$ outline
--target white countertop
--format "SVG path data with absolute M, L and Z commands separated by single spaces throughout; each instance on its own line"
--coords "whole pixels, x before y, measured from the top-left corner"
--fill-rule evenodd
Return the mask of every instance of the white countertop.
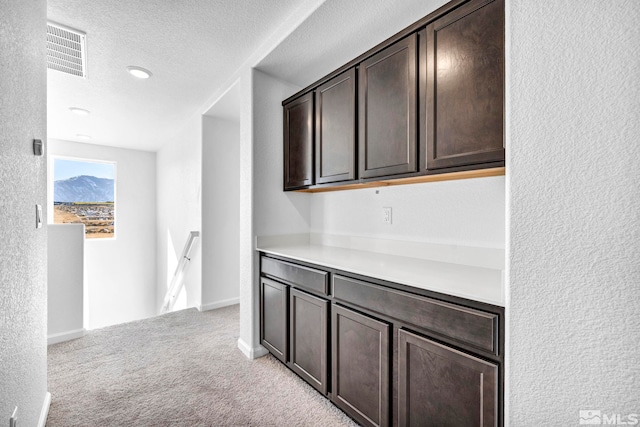
M 266 253 L 276 255 L 325 267 L 344 271 L 445 294 L 500 306 L 504 306 L 503 277 L 503 270 L 494 265 L 486 267 L 481 266 L 431 260 L 403 255 L 402 256 L 386 253 L 373 252 L 348 248 L 322 245 L 298 239 L 286 239 L 279 241 L 259 238 L 256 250 Z

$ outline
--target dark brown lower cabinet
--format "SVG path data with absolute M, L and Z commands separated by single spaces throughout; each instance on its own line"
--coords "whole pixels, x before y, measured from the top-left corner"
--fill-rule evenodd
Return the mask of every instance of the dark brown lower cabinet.
M 288 345 L 288 330 L 287 326 L 288 312 L 288 286 L 266 278 L 260 278 L 261 293 L 260 304 L 261 320 L 260 324 L 261 342 L 272 354 L 286 364 L 287 359 Z
M 480 426 L 498 426 L 498 396 L 497 392 L 498 372 L 497 365 L 472 356 L 405 330 L 398 331 L 398 426 L 463 426 L 467 427 Z
M 438 299 L 437 295 L 413 292 L 407 287 L 400 289 L 394 284 L 338 271 L 326 271 L 319 266 L 263 255 L 261 259 L 260 296 L 261 342 L 273 355 L 360 424 L 364 426 L 452 426 L 503 426 L 503 384 L 504 312 L 502 308 L 458 298 Z
M 328 301 L 292 288 L 290 294 L 290 367 L 304 379 L 325 396 L 328 390 L 328 368 L 327 364 L 328 360 L 327 335 L 328 331 Z
M 390 356 L 389 337 L 390 325 L 337 305 L 332 305 L 332 401 L 364 426 L 389 426 L 389 399 L 390 379 L 389 368 Z

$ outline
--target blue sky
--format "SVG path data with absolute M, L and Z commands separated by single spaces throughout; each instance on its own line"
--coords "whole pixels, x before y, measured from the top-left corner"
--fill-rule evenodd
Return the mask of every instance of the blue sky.
M 115 175 L 115 163 L 103 163 L 78 160 L 62 159 L 58 158 L 54 160 L 54 181 L 67 179 L 73 177 L 84 175 L 95 176 L 93 177 L 114 179 Z

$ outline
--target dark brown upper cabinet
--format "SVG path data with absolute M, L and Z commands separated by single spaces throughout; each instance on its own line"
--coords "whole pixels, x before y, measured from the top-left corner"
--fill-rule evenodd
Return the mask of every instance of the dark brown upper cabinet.
M 388 47 L 362 62 L 359 69 L 359 170 L 361 178 L 369 178 L 416 172 L 417 168 L 417 65 L 417 35 L 413 34 Z
M 504 0 L 454 0 L 425 17 L 284 101 L 284 190 L 324 191 L 332 189 L 353 188 L 352 184 L 382 185 L 379 181 L 393 180 L 397 183 L 426 182 L 451 178 L 489 176 L 504 174 L 505 155 L 504 142 L 504 73 L 505 69 Z
M 352 180 L 356 179 L 356 76 L 355 67 L 319 86 L 316 91 L 315 100 L 316 127 L 315 132 L 315 162 L 316 169 L 315 180 L 316 184 L 328 183 Z
M 428 24 L 426 28 L 426 43 L 420 43 L 421 71 L 426 67 L 426 85 L 421 87 L 421 100 L 426 90 L 426 107 L 421 109 L 422 120 L 426 119 L 426 127 L 421 126 L 421 134 L 426 140 L 426 169 L 429 170 L 503 161 L 505 159 L 503 138 L 504 102 L 504 0 L 473 0 Z
M 313 185 L 314 176 L 313 169 L 313 155 L 314 113 L 313 92 L 310 92 L 284 105 L 283 111 L 284 131 L 284 190 L 302 188 Z

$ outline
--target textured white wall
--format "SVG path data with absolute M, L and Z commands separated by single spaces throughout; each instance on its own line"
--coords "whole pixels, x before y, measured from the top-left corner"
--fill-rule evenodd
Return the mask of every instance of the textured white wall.
M 207 261 L 202 263 L 202 308 L 215 308 L 237 302 L 239 295 L 239 223 L 240 219 L 239 182 L 239 164 L 240 122 L 213 117 L 203 116 L 203 146 L 202 187 L 203 191 L 202 202 L 202 258 Z
M 256 302 L 256 294 L 253 290 L 254 282 L 254 267 L 255 263 L 253 253 L 255 249 L 253 229 L 253 124 L 253 70 L 247 67 L 242 70 L 239 78 L 240 100 L 240 118 L 239 177 L 240 189 L 239 200 L 240 210 L 239 233 L 239 248 L 240 254 L 239 263 L 240 269 L 239 273 L 240 285 L 240 333 L 238 345 L 247 357 L 251 357 L 252 349 L 258 346 L 260 342 L 254 342 L 254 331 L 257 331 L 259 318 L 254 315 L 254 306 Z
M 254 203 L 254 235 L 261 236 L 302 233 L 309 232 L 310 203 L 310 195 L 305 193 L 283 192 L 283 147 L 282 143 L 283 133 L 283 114 L 281 101 L 302 88 L 270 76 L 255 69 L 253 76 L 253 159 L 254 189 L 253 193 Z
M 48 275 L 47 292 L 48 297 L 47 306 L 47 333 L 50 343 L 62 341 L 71 334 L 76 334 L 84 329 L 84 251 L 85 235 L 84 224 L 49 224 L 48 229 Z
M 85 241 L 85 269 L 87 285 L 88 318 L 87 327 L 91 329 L 153 316 L 156 312 L 156 270 L 155 266 L 156 256 L 156 153 L 51 139 L 49 152 L 50 156 L 56 155 L 116 162 L 116 239 L 89 239 Z M 50 258 L 50 262 L 56 262 L 56 258 Z M 50 164 L 50 175 L 54 169 Z
M 252 212 L 252 222 L 250 227 L 246 218 L 241 221 L 241 287 L 240 291 L 241 305 L 241 327 L 240 342 L 246 352 L 259 348 L 258 315 L 258 292 L 257 273 L 258 259 L 255 249 L 255 236 L 304 233 L 309 233 L 309 194 L 282 192 L 282 114 L 281 101 L 292 93 L 296 92 L 299 88 L 254 69 L 243 74 L 241 82 L 241 99 L 243 107 L 241 116 L 241 212 Z M 250 111 L 246 109 L 245 105 L 250 105 Z M 250 79 L 251 84 L 245 83 Z M 250 195 L 246 193 L 250 189 Z
M 162 148 L 157 153 L 157 281 L 157 311 L 161 307 L 167 289 L 171 281 L 180 256 L 191 231 L 201 231 L 202 129 L 201 115 L 195 115 L 186 122 L 184 127 L 168 137 Z M 174 308 L 198 307 L 201 303 L 202 270 L 201 257 L 201 242 L 199 238 L 194 245 L 184 278 L 185 287 Z
M 47 389 L 46 315 L 47 227 L 35 229 L 35 204 L 41 204 L 46 211 L 46 157 L 34 157 L 31 139 L 39 138 L 46 142 L 46 54 L 45 50 L 46 28 L 46 2 L 42 0 L 19 2 L 0 0 L 0 108 L 0 240 L 0 356 L 0 423 L 7 425 L 14 407 L 18 406 L 18 417 L 22 426 L 37 426 Z
M 310 219 L 311 232 L 401 240 L 503 248 L 505 235 L 505 214 L 504 177 L 483 178 L 407 185 L 312 194 L 311 199 Z M 392 224 L 383 223 L 383 207 L 392 207 Z
M 617 0 L 605 2 L 593 0 L 580 2 L 560 1 L 551 2 L 511 1 L 507 32 L 511 45 L 509 67 L 510 93 L 507 191 L 509 264 L 508 327 L 508 379 L 509 418 L 510 426 L 578 425 L 580 410 L 602 410 L 606 415 L 640 413 L 640 354 L 638 347 L 640 332 L 640 152 L 640 2 Z

